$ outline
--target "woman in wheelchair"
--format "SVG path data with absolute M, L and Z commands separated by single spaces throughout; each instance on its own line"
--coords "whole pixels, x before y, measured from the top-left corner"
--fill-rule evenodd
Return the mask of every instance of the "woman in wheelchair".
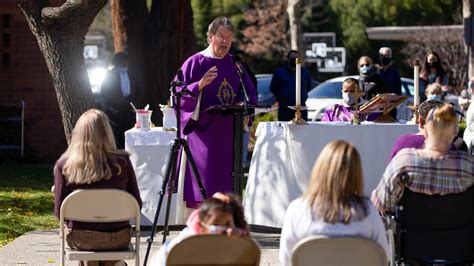
M 166 258 L 171 248 L 181 241 L 183 239 L 193 235 L 202 234 L 224 234 L 233 237 L 248 235 L 248 225 L 244 217 L 244 212 L 239 200 L 231 194 L 225 194 L 218 192 L 213 195 L 213 197 L 205 200 L 200 207 L 200 208 L 192 212 L 186 223 L 187 227 L 177 236 L 170 241 L 165 242 L 162 248 L 153 257 L 150 265 L 166 265 Z
M 325 146 L 315 163 L 307 190 L 301 197 L 291 202 L 286 212 L 281 235 L 279 258 L 282 265 L 291 265 L 291 253 L 296 244 L 301 240 L 309 236 L 321 234 L 332 236 L 352 236 L 366 238 L 374 241 L 382 247 L 389 259 L 391 255 L 382 220 L 377 211 L 363 194 L 363 181 L 362 168 L 359 154 L 355 147 L 348 142 L 339 140 L 331 142 Z
M 400 150 L 389 163 L 377 187 L 372 193 L 372 202 L 382 215 L 394 214 L 397 219 L 397 260 L 414 260 L 429 264 L 470 261 L 474 252 L 474 215 L 471 215 L 474 204 L 474 199 L 471 187 L 474 183 L 474 158 L 464 151 L 451 149 L 450 146 L 458 131 L 458 125 L 455 111 L 450 104 L 444 104 L 429 111 L 427 117 L 425 127 L 426 138 L 424 148 L 420 149 L 408 148 Z
M 435 107 L 428 113 L 425 127 L 426 137 L 425 144 L 423 149 L 408 148 L 398 152 L 388 165 L 377 187 L 372 193 L 372 202 L 381 213 L 394 213 L 396 204 L 403 194 L 403 190 L 407 188 L 412 191 L 429 195 L 443 195 L 462 192 L 471 187 L 474 183 L 474 160 L 464 151 L 454 150 L 450 149 L 452 141 L 457 135 L 458 129 L 458 125 L 455 111 L 450 104 L 444 104 L 440 107 Z
M 90 109 L 80 116 L 73 130 L 69 146 L 56 163 L 54 170 L 55 215 L 59 218 L 61 205 L 64 199 L 75 190 L 82 189 L 120 189 L 128 192 L 135 197 L 141 207 L 142 203 L 134 171 L 127 152 L 117 149 L 108 117 L 102 111 L 95 109 Z M 131 237 L 129 221 L 105 223 L 91 223 L 72 221 L 68 221 L 66 236 L 66 240 L 71 249 L 96 251 L 103 250 L 120 250 L 128 247 Z M 81 261 L 79 265 L 115 265 L 116 261 L 90 261 L 85 263 Z

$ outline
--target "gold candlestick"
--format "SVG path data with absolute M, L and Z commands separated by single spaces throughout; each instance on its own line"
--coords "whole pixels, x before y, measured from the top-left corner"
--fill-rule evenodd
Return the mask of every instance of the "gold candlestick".
M 298 105 L 294 106 L 288 106 L 288 108 L 289 108 L 296 111 L 295 114 L 295 118 L 290 121 L 289 120 L 289 124 L 296 125 L 306 125 L 308 124 L 305 120 L 301 118 L 301 112 L 302 110 L 306 110 L 308 108 L 305 106 Z
M 357 86 L 354 92 L 349 92 L 349 94 L 354 96 L 355 98 L 355 111 L 353 117 L 353 118 L 351 121 L 351 123 L 356 125 L 360 125 L 359 106 L 359 98 L 365 95 L 365 92 L 361 91 Z

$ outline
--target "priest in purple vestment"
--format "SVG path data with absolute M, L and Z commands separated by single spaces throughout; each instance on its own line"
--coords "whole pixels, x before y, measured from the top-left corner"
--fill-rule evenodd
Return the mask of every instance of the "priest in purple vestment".
M 234 28 L 227 17 L 217 17 L 208 27 L 207 38 L 209 45 L 206 49 L 193 55 L 186 60 L 182 66 L 183 77 L 188 89 L 196 95 L 196 97 L 184 96 L 181 103 L 181 117 L 182 133 L 187 136 L 189 146 L 208 196 L 212 195 L 216 192 L 232 192 L 233 184 L 232 180 L 233 152 L 233 116 L 205 111 L 210 107 L 216 105 L 236 105 L 243 101 L 243 91 L 240 84 L 237 68 L 233 61 L 232 56 L 228 53 L 231 46 L 234 34 Z M 188 161 L 186 165 L 184 185 L 184 199 L 188 208 L 197 208 L 203 200 Z M 249 76 L 245 72 L 242 79 L 249 96 L 250 104 L 255 105 L 257 101 L 256 89 Z
M 336 104 L 330 109 L 326 110 L 322 117 L 321 121 L 329 122 L 352 121 L 354 117 L 355 107 L 355 96 L 351 94 L 358 90 L 359 86 L 358 80 L 352 78 L 348 78 L 343 82 L 342 89 L 343 100 L 341 104 Z M 372 113 L 370 114 L 359 114 L 359 119 L 362 121 L 373 121 L 381 114 L 377 113 Z M 362 98 L 360 98 L 358 103 L 360 106 L 363 102 Z

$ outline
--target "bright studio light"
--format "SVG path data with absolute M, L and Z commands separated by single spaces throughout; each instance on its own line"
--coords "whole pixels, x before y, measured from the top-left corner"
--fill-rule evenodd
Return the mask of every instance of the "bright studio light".
M 94 94 L 96 94 L 100 93 L 100 87 L 105 77 L 107 71 L 105 68 L 101 67 L 95 67 L 97 68 L 88 69 L 88 75 L 91 86 L 91 89 Z

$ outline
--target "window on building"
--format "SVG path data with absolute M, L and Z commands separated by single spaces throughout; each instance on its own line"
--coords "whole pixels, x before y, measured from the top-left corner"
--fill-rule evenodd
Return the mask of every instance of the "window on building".
M 11 15 L 9 14 L 2 14 L 2 24 L 3 28 L 10 28 L 11 26 Z
M 9 48 L 10 46 L 10 34 L 8 33 L 3 33 L 2 36 L 2 47 L 5 48 Z
M 9 67 L 11 64 L 10 54 L 8 53 L 3 53 L 2 56 L 2 66 L 5 67 Z

